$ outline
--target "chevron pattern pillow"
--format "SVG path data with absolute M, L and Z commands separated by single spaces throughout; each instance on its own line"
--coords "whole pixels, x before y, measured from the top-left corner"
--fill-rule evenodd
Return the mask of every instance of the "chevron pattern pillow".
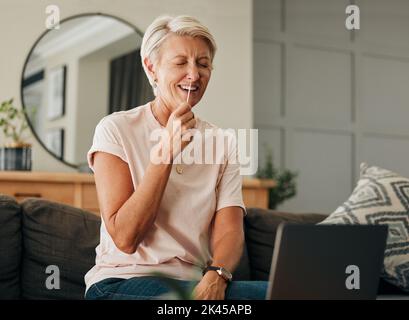
M 389 226 L 389 230 L 385 254 L 384 265 L 382 276 L 385 280 L 409 293 L 409 178 L 404 178 L 393 172 L 374 166 L 369 166 L 365 163 L 362 163 L 360 169 L 360 178 L 350 198 L 334 212 L 320 224 L 385 224 Z

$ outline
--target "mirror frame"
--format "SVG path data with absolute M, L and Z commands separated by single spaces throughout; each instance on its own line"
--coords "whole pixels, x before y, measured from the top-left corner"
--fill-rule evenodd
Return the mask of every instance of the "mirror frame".
M 34 50 L 37 45 L 46 34 L 55 29 L 46 29 L 38 38 L 34 43 L 31 48 L 25 60 L 22 71 L 20 85 L 20 97 L 22 106 L 25 116 L 25 118 L 30 129 L 32 134 L 37 141 L 43 148 L 47 153 L 60 162 L 74 169 L 78 169 L 82 166 L 79 164 L 74 164 L 60 158 L 50 150 L 47 147 L 37 134 L 27 114 L 27 109 L 24 102 L 23 90 L 24 76 L 29 59 Z M 124 19 L 110 14 L 98 12 L 91 12 L 89 13 L 77 14 L 60 20 L 59 24 L 77 18 L 91 16 L 103 16 L 115 19 L 127 25 L 131 28 L 143 39 L 144 34 L 136 27 L 132 24 Z

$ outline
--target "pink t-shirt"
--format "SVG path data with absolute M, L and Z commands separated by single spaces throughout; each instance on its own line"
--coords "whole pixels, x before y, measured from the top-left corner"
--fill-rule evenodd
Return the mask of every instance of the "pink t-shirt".
M 152 272 L 160 272 L 177 279 L 200 279 L 202 270 L 212 259 L 212 253 L 210 249 L 211 223 L 215 213 L 224 207 L 235 206 L 242 207 L 245 214 L 245 209 L 242 198 L 242 179 L 239 173 L 239 163 L 231 161 L 237 151 L 229 147 L 215 164 L 174 164 L 159 209 L 155 222 L 143 241 L 139 245 L 135 253 L 128 255 L 117 248 L 108 232 L 102 218 L 100 234 L 100 243 L 96 249 L 96 264 L 85 276 L 86 290 L 94 283 L 110 277 L 127 278 L 151 275 Z M 102 119 L 96 128 L 92 146 L 88 153 L 88 164 L 93 171 L 93 154 L 98 151 L 109 153 L 119 157 L 128 164 L 135 190 L 142 180 L 145 170 L 149 163 L 151 149 L 158 143 L 150 138 L 153 130 L 163 128 L 155 118 L 148 104 L 126 111 L 117 112 Z M 217 130 L 215 126 L 196 117 L 198 131 L 203 132 L 210 129 Z M 204 148 L 208 146 L 203 138 Z M 182 173 L 177 172 L 182 167 Z

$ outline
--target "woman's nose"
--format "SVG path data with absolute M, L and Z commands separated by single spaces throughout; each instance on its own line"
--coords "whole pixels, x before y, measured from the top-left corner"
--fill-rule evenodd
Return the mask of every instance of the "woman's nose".
M 193 81 L 195 81 L 199 79 L 199 71 L 197 67 L 198 66 L 190 65 L 189 68 L 187 76 L 188 80 Z

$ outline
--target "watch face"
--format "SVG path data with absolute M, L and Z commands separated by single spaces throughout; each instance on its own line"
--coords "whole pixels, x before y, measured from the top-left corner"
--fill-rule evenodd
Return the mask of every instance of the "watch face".
M 224 268 L 220 268 L 219 272 L 220 270 L 220 273 L 219 274 L 223 276 L 225 279 L 230 281 L 232 278 L 232 274 Z

